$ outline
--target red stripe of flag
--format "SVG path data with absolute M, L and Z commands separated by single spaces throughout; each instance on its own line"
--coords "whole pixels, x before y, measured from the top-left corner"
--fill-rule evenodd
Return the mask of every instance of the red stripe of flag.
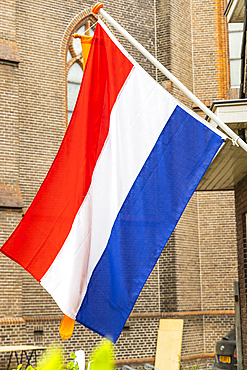
M 95 166 L 108 134 L 111 110 L 124 83 L 133 66 L 131 63 L 113 43 L 103 29 L 97 25 L 90 53 L 76 105 L 69 126 L 57 155 L 41 187 L 24 217 L 14 232 L 1 249 L 3 253 L 21 265 L 39 281 L 46 272 L 54 260 L 65 241 L 72 226 L 73 221 L 88 191 Z

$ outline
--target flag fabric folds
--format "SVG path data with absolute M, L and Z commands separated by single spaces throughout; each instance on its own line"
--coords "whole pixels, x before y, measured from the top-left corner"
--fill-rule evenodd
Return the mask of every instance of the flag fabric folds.
M 66 315 L 114 342 L 117 340 L 139 294 L 200 180 L 214 157 L 223 144 L 225 136 L 183 106 L 144 71 L 127 53 L 100 20 L 96 28 L 76 105 L 69 125 L 59 151 L 41 187 L 21 222 L 0 250 L 26 269 L 51 295 Z

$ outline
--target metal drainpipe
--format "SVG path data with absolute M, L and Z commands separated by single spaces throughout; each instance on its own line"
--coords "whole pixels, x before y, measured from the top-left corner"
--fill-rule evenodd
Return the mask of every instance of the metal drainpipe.
M 239 98 L 241 99 L 245 98 L 244 86 L 245 70 L 245 58 L 246 40 L 246 35 L 247 17 L 247 0 L 245 0 L 245 9 L 244 18 L 243 37 L 242 43 L 241 58 L 241 81 L 240 85 Z

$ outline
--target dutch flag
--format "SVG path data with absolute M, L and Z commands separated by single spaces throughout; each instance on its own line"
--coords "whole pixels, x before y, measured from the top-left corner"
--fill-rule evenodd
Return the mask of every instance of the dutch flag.
M 0 250 L 25 268 L 48 291 L 65 314 L 103 336 L 109 337 L 116 342 L 140 292 L 199 182 L 224 141 L 225 136 L 183 106 L 154 80 L 131 58 L 101 21 L 97 25 L 76 105 L 69 125 L 59 151 L 39 191 L 18 227 Z

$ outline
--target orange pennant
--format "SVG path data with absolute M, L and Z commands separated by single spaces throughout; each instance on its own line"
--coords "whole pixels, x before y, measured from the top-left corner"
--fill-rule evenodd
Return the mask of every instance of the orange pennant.
M 72 336 L 74 328 L 75 321 L 76 320 L 72 319 L 66 315 L 65 314 L 62 320 L 59 328 L 59 332 L 62 339 L 63 340 L 69 339 Z
M 92 41 L 93 36 L 88 36 L 84 35 L 74 34 L 73 37 L 76 38 L 80 38 L 81 40 L 82 51 L 83 63 L 83 72 L 85 69 L 85 67 L 89 53 Z

